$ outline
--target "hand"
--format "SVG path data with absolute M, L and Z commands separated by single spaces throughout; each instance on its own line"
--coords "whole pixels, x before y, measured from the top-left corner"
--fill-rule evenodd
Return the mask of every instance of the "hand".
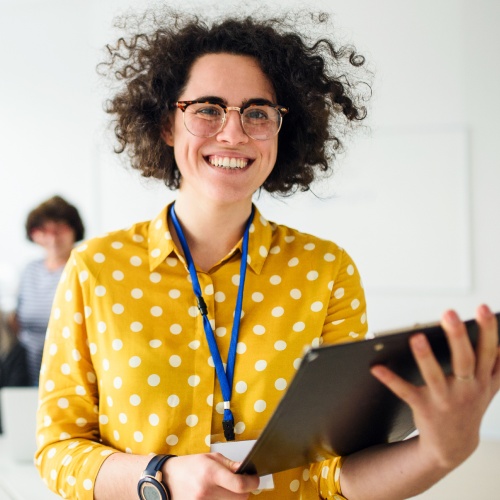
M 472 348 L 464 325 L 454 311 L 448 311 L 443 314 L 441 323 L 446 334 L 451 351 L 452 375 L 446 376 L 433 354 L 425 335 L 417 334 L 410 339 L 410 346 L 425 383 L 425 386 L 417 387 L 407 382 L 387 368 L 379 365 L 372 368 L 372 374 L 411 407 L 416 426 L 419 431 L 419 448 L 423 460 L 430 460 L 443 470 L 451 470 L 465 460 L 475 449 L 479 442 L 479 431 L 482 418 L 489 404 L 500 388 L 500 349 L 498 345 L 497 320 L 486 305 L 477 308 L 476 319 L 480 329 L 476 353 Z
M 201 499 L 205 500 L 218 499 L 238 500 L 248 498 L 250 493 L 258 488 L 259 480 L 257 476 L 235 474 L 240 464 L 229 459 L 218 453 L 190 455 L 176 457 L 167 461 L 163 468 L 164 481 L 168 484 L 173 500 L 194 500 Z

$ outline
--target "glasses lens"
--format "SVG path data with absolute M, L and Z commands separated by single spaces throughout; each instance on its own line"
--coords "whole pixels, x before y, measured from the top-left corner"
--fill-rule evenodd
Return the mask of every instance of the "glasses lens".
M 243 128 L 250 137 L 257 140 L 265 140 L 269 139 L 277 134 L 281 126 L 281 115 L 278 110 L 271 106 L 267 105 L 252 105 L 244 110 L 242 117 Z
M 224 111 L 218 104 L 196 103 L 192 103 L 186 109 L 184 115 L 184 122 L 188 131 L 194 135 L 200 137 L 210 137 L 218 133 L 222 126 L 224 119 Z

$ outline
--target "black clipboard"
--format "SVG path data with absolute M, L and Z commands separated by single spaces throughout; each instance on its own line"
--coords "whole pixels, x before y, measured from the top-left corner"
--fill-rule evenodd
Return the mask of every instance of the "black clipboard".
M 376 364 L 384 364 L 406 379 L 418 385 L 423 383 L 408 344 L 409 337 L 418 332 L 425 333 L 438 360 L 447 374 L 451 372 L 450 353 L 444 332 L 438 323 L 381 333 L 374 338 L 357 342 L 324 346 L 308 349 L 289 387 L 263 431 L 237 472 L 262 475 L 270 474 L 316 462 L 333 455 L 344 456 L 376 444 L 401 441 L 416 430 L 410 408 L 371 375 L 368 368 Z M 471 343 L 476 346 L 478 330 L 475 320 L 465 321 Z M 495 314 L 500 325 L 500 313 Z

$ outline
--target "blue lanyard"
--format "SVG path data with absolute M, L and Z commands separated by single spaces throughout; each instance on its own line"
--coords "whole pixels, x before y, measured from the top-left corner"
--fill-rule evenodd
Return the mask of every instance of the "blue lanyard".
M 235 439 L 234 428 L 234 418 L 230 406 L 232 391 L 236 353 L 242 308 L 244 285 L 247 267 L 249 231 L 254 214 L 254 206 L 245 227 L 242 245 L 242 254 L 240 268 L 240 278 L 229 350 L 226 371 L 224 368 L 212 327 L 207 316 L 208 310 L 202 294 L 194 263 L 186 240 L 172 204 L 170 211 L 170 215 L 183 250 L 186 261 L 191 278 L 194 293 L 196 297 L 198 307 L 202 316 L 205 333 L 216 371 L 224 401 L 224 408 L 223 427 L 226 440 L 230 441 Z

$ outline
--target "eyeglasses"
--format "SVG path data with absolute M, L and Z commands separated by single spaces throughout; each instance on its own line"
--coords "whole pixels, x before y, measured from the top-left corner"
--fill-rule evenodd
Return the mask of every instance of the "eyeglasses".
M 253 101 L 241 107 L 233 106 L 227 106 L 221 103 L 200 100 L 178 101 L 172 104 L 171 108 L 178 108 L 182 111 L 185 128 L 193 135 L 200 137 L 212 137 L 219 133 L 225 125 L 228 111 L 239 111 L 241 123 L 244 132 L 251 138 L 257 140 L 267 140 L 277 135 L 281 127 L 283 117 L 289 110 L 285 107 L 279 105 Z

